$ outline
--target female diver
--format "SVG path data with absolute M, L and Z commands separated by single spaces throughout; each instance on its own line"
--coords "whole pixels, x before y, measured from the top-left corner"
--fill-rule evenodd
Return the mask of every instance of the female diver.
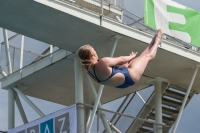
M 143 73 L 149 61 L 150 61 L 155 58 L 158 47 L 162 40 L 163 32 L 160 28 L 156 34 L 153 38 L 151 42 L 145 50 L 143 51 L 139 57 L 136 57 L 137 53 L 138 52 L 131 52 L 129 56 L 123 56 L 111 58 L 112 57 L 105 57 L 100 60 L 98 60 L 98 56 L 96 52 L 93 48 L 93 47 L 89 45 L 85 45 L 81 47 L 80 48 L 78 52 L 79 58 L 81 59 L 83 67 L 86 69 L 88 74 L 97 82 L 104 85 L 114 86 L 117 88 L 126 88 L 135 84 L 135 82 L 139 81 L 139 80 Z M 116 66 L 120 66 L 121 67 L 116 67 Z

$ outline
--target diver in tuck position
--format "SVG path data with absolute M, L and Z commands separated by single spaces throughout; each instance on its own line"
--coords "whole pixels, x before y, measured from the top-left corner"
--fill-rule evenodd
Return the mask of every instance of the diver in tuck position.
M 117 88 L 126 88 L 135 84 L 135 82 L 139 81 L 139 80 L 143 73 L 149 61 L 153 60 L 155 57 L 157 52 L 158 46 L 161 43 L 163 34 L 164 34 L 162 30 L 160 29 L 159 29 L 156 34 L 153 38 L 151 42 L 148 46 L 141 54 L 138 58 L 137 56 L 136 58 L 137 52 L 131 52 L 129 56 L 121 56 L 112 58 L 110 57 L 105 57 L 100 60 L 99 61 L 98 56 L 96 52 L 91 45 L 83 45 L 78 51 L 79 58 L 81 59 L 83 67 L 86 69 L 88 74 L 97 82 L 104 85 L 114 86 Z M 114 67 L 117 66 L 120 65 L 120 67 Z

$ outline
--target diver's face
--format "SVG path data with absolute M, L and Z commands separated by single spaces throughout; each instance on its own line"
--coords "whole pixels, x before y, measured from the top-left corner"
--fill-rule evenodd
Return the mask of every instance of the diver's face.
M 98 56 L 95 50 L 93 49 L 95 48 L 91 48 L 91 54 L 93 57 L 94 58 L 97 60 L 98 60 Z

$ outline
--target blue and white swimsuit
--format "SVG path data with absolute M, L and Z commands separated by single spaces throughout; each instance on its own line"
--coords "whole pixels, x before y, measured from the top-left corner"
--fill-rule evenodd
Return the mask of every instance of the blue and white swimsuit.
M 117 88 L 126 88 L 135 84 L 135 83 L 131 78 L 130 76 L 127 68 L 118 68 L 112 67 L 112 72 L 110 76 L 106 79 L 102 81 L 99 80 L 96 75 L 95 69 L 95 65 L 94 64 L 93 69 L 94 75 L 88 71 L 91 76 L 95 79 L 96 79 L 96 80 L 98 83 L 103 82 L 109 79 L 113 76 L 118 73 L 122 73 L 125 77 L 125 80 L 123 84 L 118 86 L 114 86 Z

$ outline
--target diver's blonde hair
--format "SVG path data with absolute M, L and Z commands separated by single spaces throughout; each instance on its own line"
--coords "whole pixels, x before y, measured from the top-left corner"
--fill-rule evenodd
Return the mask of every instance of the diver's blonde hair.
M 79 58 L 81 59 L 83 67 L 87 70 L 89 70 L 92 64 L 90 60 L 90 56 L 92 47 L 89 45 L 83 45 L 83 46 L 79 48 L 78 53 Z

